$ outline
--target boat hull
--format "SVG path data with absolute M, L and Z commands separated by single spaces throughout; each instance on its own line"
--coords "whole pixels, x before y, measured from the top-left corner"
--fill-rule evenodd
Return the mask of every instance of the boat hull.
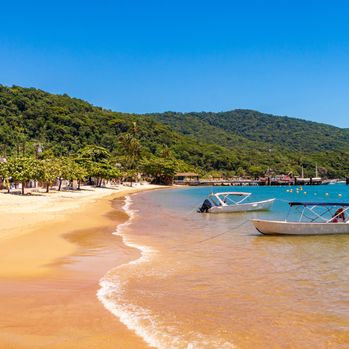
M 349 224 L 345 223 L 313 223 L 297 222 L 275 221 L 253 219 L 252 222 L 257 230 L 261 233 L 265 235 L 321 235 L 344 234 L 349 234 Z
M 239 212 L 256 211 L 260 211 L 269 210 L 272 206 L 275 200 L 276 199 L 269 199 L 271 200 L 259 201 L 260 202 L 245 203 L 232 205 L 222 206 L 215 206 L 211 207 L 208 211 L 210 213 L 228 213 Z

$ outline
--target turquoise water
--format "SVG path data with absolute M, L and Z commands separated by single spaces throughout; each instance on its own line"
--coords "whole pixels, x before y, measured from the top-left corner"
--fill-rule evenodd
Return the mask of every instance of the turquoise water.
M 175 209 L 180 212 L 184 213 L 199 207 L 205 197 L 211 193 L 235 191 L 233 192 L 249 192 L 253 195 L 245 202 L 252 201 L 259 201 L 273 198 L 277 199 L 271 211 L 257 213 L 259 217 L 268 219 L 273 218 L 278 218 L 283 219 L 288 212 L 289 208 L 288 203 L 292 201 L 303 202 L 349 202 L 349 187 L 345 185 L 340 184 L 336 185 L 311 186 L 269 187 L 193 187 L 183 189 L 175 190 L 171 193 L 171 202 L 166 199 L 168 194 L 163 192 L 154 193 L 153 197 L 156 203 L 160 203 L 170 209 Z
M 256 231 L 248 219 L 257 217 L 283 219 L 288 210 L 288 201 L 349 201 L 349 187 L 342 185 L 323 186 L 287 187 L 193 187 L 142 193 L 128 198 L 125 207 L 132 219 L 115 233 L 124 237 L 125 243 L 142 251 L 142 257 L 138 260 L 110 271 L 101 283 L 100 298 L 108 308 L 152 347 L 180 349 L 231 348 L 349 348 L 349 235 L 333 236 L 281 237 L 263 236 Z M 271 211 L 214 215 L 195 213 L 203 199 L 213 191 L 245 191 L 253 193 L 252 200 L 277 199 Z

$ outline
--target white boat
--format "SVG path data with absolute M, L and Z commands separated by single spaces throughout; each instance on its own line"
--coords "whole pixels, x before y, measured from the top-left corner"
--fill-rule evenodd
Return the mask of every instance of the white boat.
M 244 202 L 253 194 L 244 192 L 221 192 L 219 193 L 213 193 L 208 196 L 205 200 L 198 212 L 205 213 L 226 213 L 237 212 L 256 211 L 269 210 L 272 206 L 275 200 L 276 199 L 271 199 L 262 201 L 252 202 Z
M 342 180 L 336 179 L 332 179 L 330 180 L 325 180 L 323 183 L 323 184 L 328 185 L 344 184 L 347 182 Z
M 337 184 L 346 184 L 346 180 L 339 180 L 338 179 Z
M 255 219 L 251 220 L 257 230 L 264 235 L 316 235 L 339 234 L 349 234 L 349 220 L 346 216 L 349 209 L 349 203 L 311 203 L 291 202 L 289 207 L 298 209 L 299 217 L 298 221 L 288 221 L 286 217 L 285 221 Z

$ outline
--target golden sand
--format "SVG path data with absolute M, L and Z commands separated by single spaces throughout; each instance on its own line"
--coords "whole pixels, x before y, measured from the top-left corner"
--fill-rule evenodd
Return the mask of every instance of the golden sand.
M 99 288 L 98 281 L 109 269 L 138 257 L 139 252 L 124 245 L 119 237 L 111 234 L 117 225 L 128 218 L 120 209 L 123 203 L 120 198 L 129 193 L 152 189 L 156 186 L 141 186 L 114 191 L 106 189 L 54 194 L 37 197 L 24 197 L 2 194 L 0 198 L 0 217 L 2 226 L 0 238 L 0 348 L 147 348 L 146 344 L 123 325 L 103 307 L 96 297 L 96 292 Z

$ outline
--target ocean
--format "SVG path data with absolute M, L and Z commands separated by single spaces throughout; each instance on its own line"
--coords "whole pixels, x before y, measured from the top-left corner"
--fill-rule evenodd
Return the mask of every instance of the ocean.
M 284 187 L 197 187 L 152 191 L 126 197 L 123 208 L 129 214 L 129 221 L 117 227 L 114 234 L 122 236 L 126 245 L 138 249 L 141 255 L 138 259 L 110 270 L 100 282 L 98 297 L 105 307 L 121 320 L 124 324 L 141 336 L 150 347 L 167 349 L 290 348 L 349 348 L 349 235 L 331 236 L 263 236 L 256 231 L 249 220 L 256 217 L 283 219 L 288 212 L 288 201 L 349 201 L 349 187 L 342 185 L 323 186 Z M 254 200 L 277 199 L 271 211 L 261 212 L 220 214 L 200 214 L 195 212 L 209 192 L 232 191 L 251 191 Z

